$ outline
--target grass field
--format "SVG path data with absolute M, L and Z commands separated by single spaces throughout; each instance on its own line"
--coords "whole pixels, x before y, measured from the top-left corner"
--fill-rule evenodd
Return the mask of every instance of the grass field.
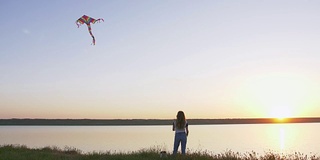
M 33 148 L 29 148 L 25 146 L 17 145 L 4 145 L 0 147 L 0 160 L 165 160 L 163 159 L 170 160 L 288 160 L 286 159 L 295 160 L 319 160 L 320 157 L 316 155 L 305 155 L 297 152 L 292 154 L 286 155 L 277 153 L 273 153 L 269 152 L 264 154 L 265 155 L 260 155 L 254 152 L 248 153 L 235 153 L 231 151 L 226 151 L 225 153 L 215 154 L 210 153 L 209 151 L 189 152 L 184 156 L 179 154 L 175 156 L 169 154 L 165 157 L 160 158 L 160 151 L 157 147 L 148 149 L 143 149 L 138 151 L 123 153 L 113 153 L 109 152 L 97 153 L 96 152 L 83 154 L 81 151 L 75 148 L 69 147 L 62 149 L 55 147 Z

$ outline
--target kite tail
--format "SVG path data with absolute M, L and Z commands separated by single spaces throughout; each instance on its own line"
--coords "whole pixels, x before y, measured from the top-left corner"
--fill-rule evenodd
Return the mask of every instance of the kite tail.
M 95 45 L 95 38 L 96 37 L 92 36 L 93 40 L 93 43 L 91 44 Z
M 88 26 L 88 30 L 93 39 L 93 43 L 91 44 L 95 45 L 95 38 L 92 33 L 91 28 L 91 26 L 90 25 L 86 25 Z
M 95 21 L 98 21 L 100 24 L 100 21 L 103 21 L 104 23 L 104 19 L 100 18 Z
M 79 28 L 81 24 L 82 23 L 80 23 L 77 21 L 75 22 L 78 27 Z

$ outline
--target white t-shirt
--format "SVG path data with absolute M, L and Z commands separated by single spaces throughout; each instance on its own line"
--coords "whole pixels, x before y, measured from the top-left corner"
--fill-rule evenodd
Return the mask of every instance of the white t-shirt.
M 175 133 L 179 133 L 186 132 L 185 128 L 186 129 L 187 126 L 188 128 L 188 124 L 187 120 L 183 129 L 179 129 L 177 128 L 176 119 L 173 123 L 173 126 L 175 130 Z

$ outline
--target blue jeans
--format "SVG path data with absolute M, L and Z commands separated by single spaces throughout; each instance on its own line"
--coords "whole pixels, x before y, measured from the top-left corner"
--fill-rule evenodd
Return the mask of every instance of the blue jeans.
M 180 144 L 181 142 L 181 150 L 182 154 L 185 154 L 187 139 L 186 133 L 185 132 L 181 132 L 179 133 L 175 133 L 174 146 L 173 150 L 173 154 L 176 154 L 178 150 Z

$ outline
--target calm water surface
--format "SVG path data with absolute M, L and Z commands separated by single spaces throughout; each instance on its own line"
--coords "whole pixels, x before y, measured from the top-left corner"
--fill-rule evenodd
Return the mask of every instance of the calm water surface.
M 130 151 L 134 151 L 145 148 L 154 147 L 159 147 L 163 150 L 172 151 L 174 132 L 171 131 L 173 127 L 169 126 L 0 126 L 0 145 L 7 144 L 22 144 L 34 148 L 49 146 L 56 146 L 60 148 L 68 146 L 77 148 L 85 152 L 114 151 L 121 151 L 125 152 Z M 261 154 L 270 151 L 288 153 L 294 153 L 295 151 L 306 154 L 320 154 L 319 141 L 318 136 L 320 132 L 320 123 L 308 123 L 304 124 L 256 124 L 234 125 L 189 125 L 190 133 L 188 139 L 187 148 L 191 151 L 203 151 L 207 150 L 214 153 L 220 153 L 229 150 L 236 152 L 244 153 L 254 151 Z

